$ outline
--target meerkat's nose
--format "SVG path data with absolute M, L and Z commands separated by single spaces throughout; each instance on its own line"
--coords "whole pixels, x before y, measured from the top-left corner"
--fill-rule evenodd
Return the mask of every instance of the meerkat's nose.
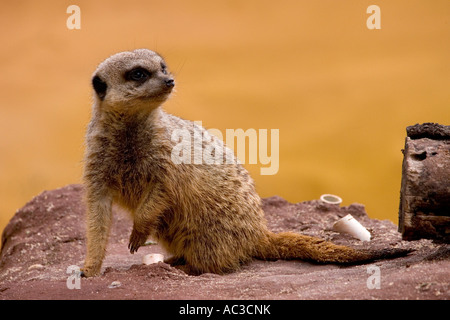
M 173 87 L 175 85 L 174 80 L 175 79 L 166 79 L 165 82 L 167 87 Z

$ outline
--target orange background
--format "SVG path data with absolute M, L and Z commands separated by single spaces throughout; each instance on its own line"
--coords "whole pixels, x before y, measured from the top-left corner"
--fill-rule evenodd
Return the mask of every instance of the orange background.
M 176 78 L 177 91 L 165 105 L 168 111 L 184 118 L 202 121 L 207 128 L 280 129 L 280 170 L 275 176 L 260 176 L 259 165 L 247 165 L 262 196 L 280 195 L 293 202 L 317 199 L 323 192 L 342 196 L 345 205 L 355 202 L 363 203 L 371 217 L 397 221 L 402 157 L 406 126 L 426 122 L 450 123 L 450 0 L 348 1 L 323 0 L 311 1 L 288 0 L 170 1 L 120 1 L 22 1 L 2 3 L 0 13 L 0 34 L 2 46 L 0 53 L 0 230 L 4 227 L 15 211 L 40 192 L 81 181 L 84 132 L 90 117 L 91 88 L 90 77 L 97 64 L 110 55 L 123 50 L 145 47 L 158 51 L 164 56 Z M 71 3 L 81 7 L 81 30 L 68 30 L 66 9 Z M 376 3 L 381 9 L 381 30 L 368 30 L 366 7 Z

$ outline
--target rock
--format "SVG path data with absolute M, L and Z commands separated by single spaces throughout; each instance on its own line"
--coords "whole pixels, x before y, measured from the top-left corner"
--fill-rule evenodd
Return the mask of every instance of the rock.
M 277 232 L 290 230 L 326 239 L 336 243 L 361 248 L 411 247 L 417 250 L 408 256 L 390 260 L 382 260 L 371 264 L 350 266 L 319 265 L 301 261 L 255 261 L 242 267 L 239 271 L 225 275 L 205 274 L 198 276 L 189 276 L 182 271 L 162 262 L 149 265 L 142 264 L 143 255 L 152 254 L 166 254 L 159 245 L 141 247 L 133 256 L 129 253 L 127 246 L 132 224 L 126 213 L 114 208 L 113 226 L 101 275 L 94 278 L 79 278 L 76 273 L 68 274 L 67 269 L 76 270 L 83 265 L 85 253 L 85 207 L 82 200 L 83 188 L 79 185 L 70 185 L 63 188 L 44 192 L 33 199 L 17 212 L 3 232 L 0 256 L 0 299 L 201 299 L 358 299 L 449 299 L 450 247 L 446 244 L 438 244 L 426 239 L 410 242 L 402 240 L 393 223 L 369 218 L 362 204 L 353 204 L 344 208 L 317 200 L 293 204 L 277 196 L 263 199 L 263 205 L 269 228 Z M 371 242 L 363 242 L 346 235 L 332 231 L 333 222 L 349 214 L 354 217 L 372 233 Z M 379 284 L 380 290 L 371 288 L 370 283 Z M 108 287 L 120 282 L 120 287 L 113 285 L 117 290 Z M 73 284 L 70 290 L 67 284 Z
M 408 136 L 405 142 L 404 157 L 402 169 L 402 179 L 400 197 L 399 220 L 399 230 L 405 240 L 413 240 L 422 238 L 437 239 L 449 242 L 450 238 L 450 126 L 444 126 L 436 124 L 427 123 L 406 128 Z
M 428 138 L 434 140 L 450 140 L 450 126 L 441 125 L 436 123 L 424 123 L 422 124 L 417 124 L 406 128 L 407 136 L 413 139 L 417 139 Z

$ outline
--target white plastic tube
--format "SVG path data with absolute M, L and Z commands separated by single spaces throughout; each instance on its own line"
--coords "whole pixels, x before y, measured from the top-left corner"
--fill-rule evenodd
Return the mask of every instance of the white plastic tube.
M 148 265 L 164 261 L 164 255 L 162 254 L 148 254 L 143 257 L 143 264 Z
M 332 204 L 338 204 L 342 203 L 342 199 L 339 197 L 335 195 L 329 194 L 323 194 L 322 196 L 321 194 L 320 200 L 325 203 Z
M 358 239 L 362 241 L 370 241 L 371 237 L 370 232 L 355 219 L 352 215 L 349 214 L 344 217 L 338 220 L 333 226 L 333 230 L 341 233 L 345 233 L 349 234 Z

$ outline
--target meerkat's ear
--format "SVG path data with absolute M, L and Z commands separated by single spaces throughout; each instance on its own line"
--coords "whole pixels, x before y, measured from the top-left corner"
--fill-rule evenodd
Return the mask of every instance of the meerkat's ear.
M 94 76 L 94 77 L 92 80 L 92 84 L 94 88 L 95 91 L 100 99 L 101 100 L 103 100 L 105 98 L 107 89 L 107 84 L 98 76 Z

